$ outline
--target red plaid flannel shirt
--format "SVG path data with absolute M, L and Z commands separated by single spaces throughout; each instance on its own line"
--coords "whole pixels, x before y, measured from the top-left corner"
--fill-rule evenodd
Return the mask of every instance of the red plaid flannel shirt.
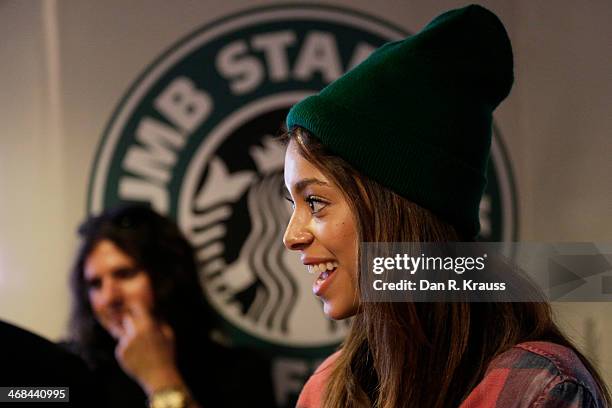
M 489 366 L 483 379 L 459 407 L 463 408 L 606 408 L 592 377 L 573 351 L 565 347 L 547 342 L 526 342 L 517 345 L 493 359 Z M 339 352 L 336 352 L 325 360 L 310 378 L 302 390 L 297 404 L 298 408 L 321 408 L 321 399 L 331 367 Z
M 605 408 L 604 404 L 592 377 L 573 351 L 565 347 L 547 342 L 526 342 L 517 345 L 494 359 L 489 366 L 483 379 L 460 406 L 462 408 L 524 407 L 569 408 Z

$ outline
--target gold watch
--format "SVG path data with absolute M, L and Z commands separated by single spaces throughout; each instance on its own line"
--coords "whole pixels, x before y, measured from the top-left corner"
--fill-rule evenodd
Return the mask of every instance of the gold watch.
M 187 408 L 190 400 L 189 396 L 185 390 L 181 388 L 167 388 L 154 392 L 149 399 L 149 408 Z

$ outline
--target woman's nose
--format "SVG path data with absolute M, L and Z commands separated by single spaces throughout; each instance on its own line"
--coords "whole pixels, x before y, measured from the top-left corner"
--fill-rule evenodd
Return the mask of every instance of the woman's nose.
M 111 279 L 103 282 L 103 283 L 100 295 L 100 301 L 105 305 L 110 305 L 115 304 L 121 301 L 121 291 L 118 283 Z
M 308 229 L 303 221 L 294 213 L 290 220 L 283 237 L 283 242 L 286 248 L 292 250 L 301 250 L 307 247 L 313 241 L 313 234 Z

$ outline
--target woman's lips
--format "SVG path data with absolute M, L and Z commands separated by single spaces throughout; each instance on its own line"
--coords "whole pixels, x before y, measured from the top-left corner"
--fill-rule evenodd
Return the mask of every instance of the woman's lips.
M 316 258 L 303 258 L 302 260 L 305 264 L 309 273 L 314 274 L 318 276 L 313 285 L 313 293 L 318 296 L 322 294 L 330 282 L 334 273 L 339 265 L 337 261 L 323 258 Z
M 326 289 L 330 284 L 333 279 L 332 278 L 334 274 L 337 269 L 337 266 L 334 266 L 332 270 L 327 269 L 320 274 L 313 284 L 313 293 L 317 296 L 322 296 Z

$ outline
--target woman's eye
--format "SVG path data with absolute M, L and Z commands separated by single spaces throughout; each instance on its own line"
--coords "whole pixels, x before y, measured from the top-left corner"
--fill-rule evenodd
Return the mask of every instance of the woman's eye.
M 134 268 L 121 268 L 117 270 L 116 270 L 114 274 L 115 277 L 122 279 L 128 279 L 135 276 L 139 271 L 138 269 Z
M 94 279 L 86 281 L 86 285 L 88 289 L 88 290 L 92 290 L 99 289 L 101 286 L 101 280 L 99 279 Z
M 325 208 L 328 204 L 328 203 L 321 199 L 315 196 L 309 196 L 305 199 L 310 208 L 312 214 L 315 214 L 319 212 Z

